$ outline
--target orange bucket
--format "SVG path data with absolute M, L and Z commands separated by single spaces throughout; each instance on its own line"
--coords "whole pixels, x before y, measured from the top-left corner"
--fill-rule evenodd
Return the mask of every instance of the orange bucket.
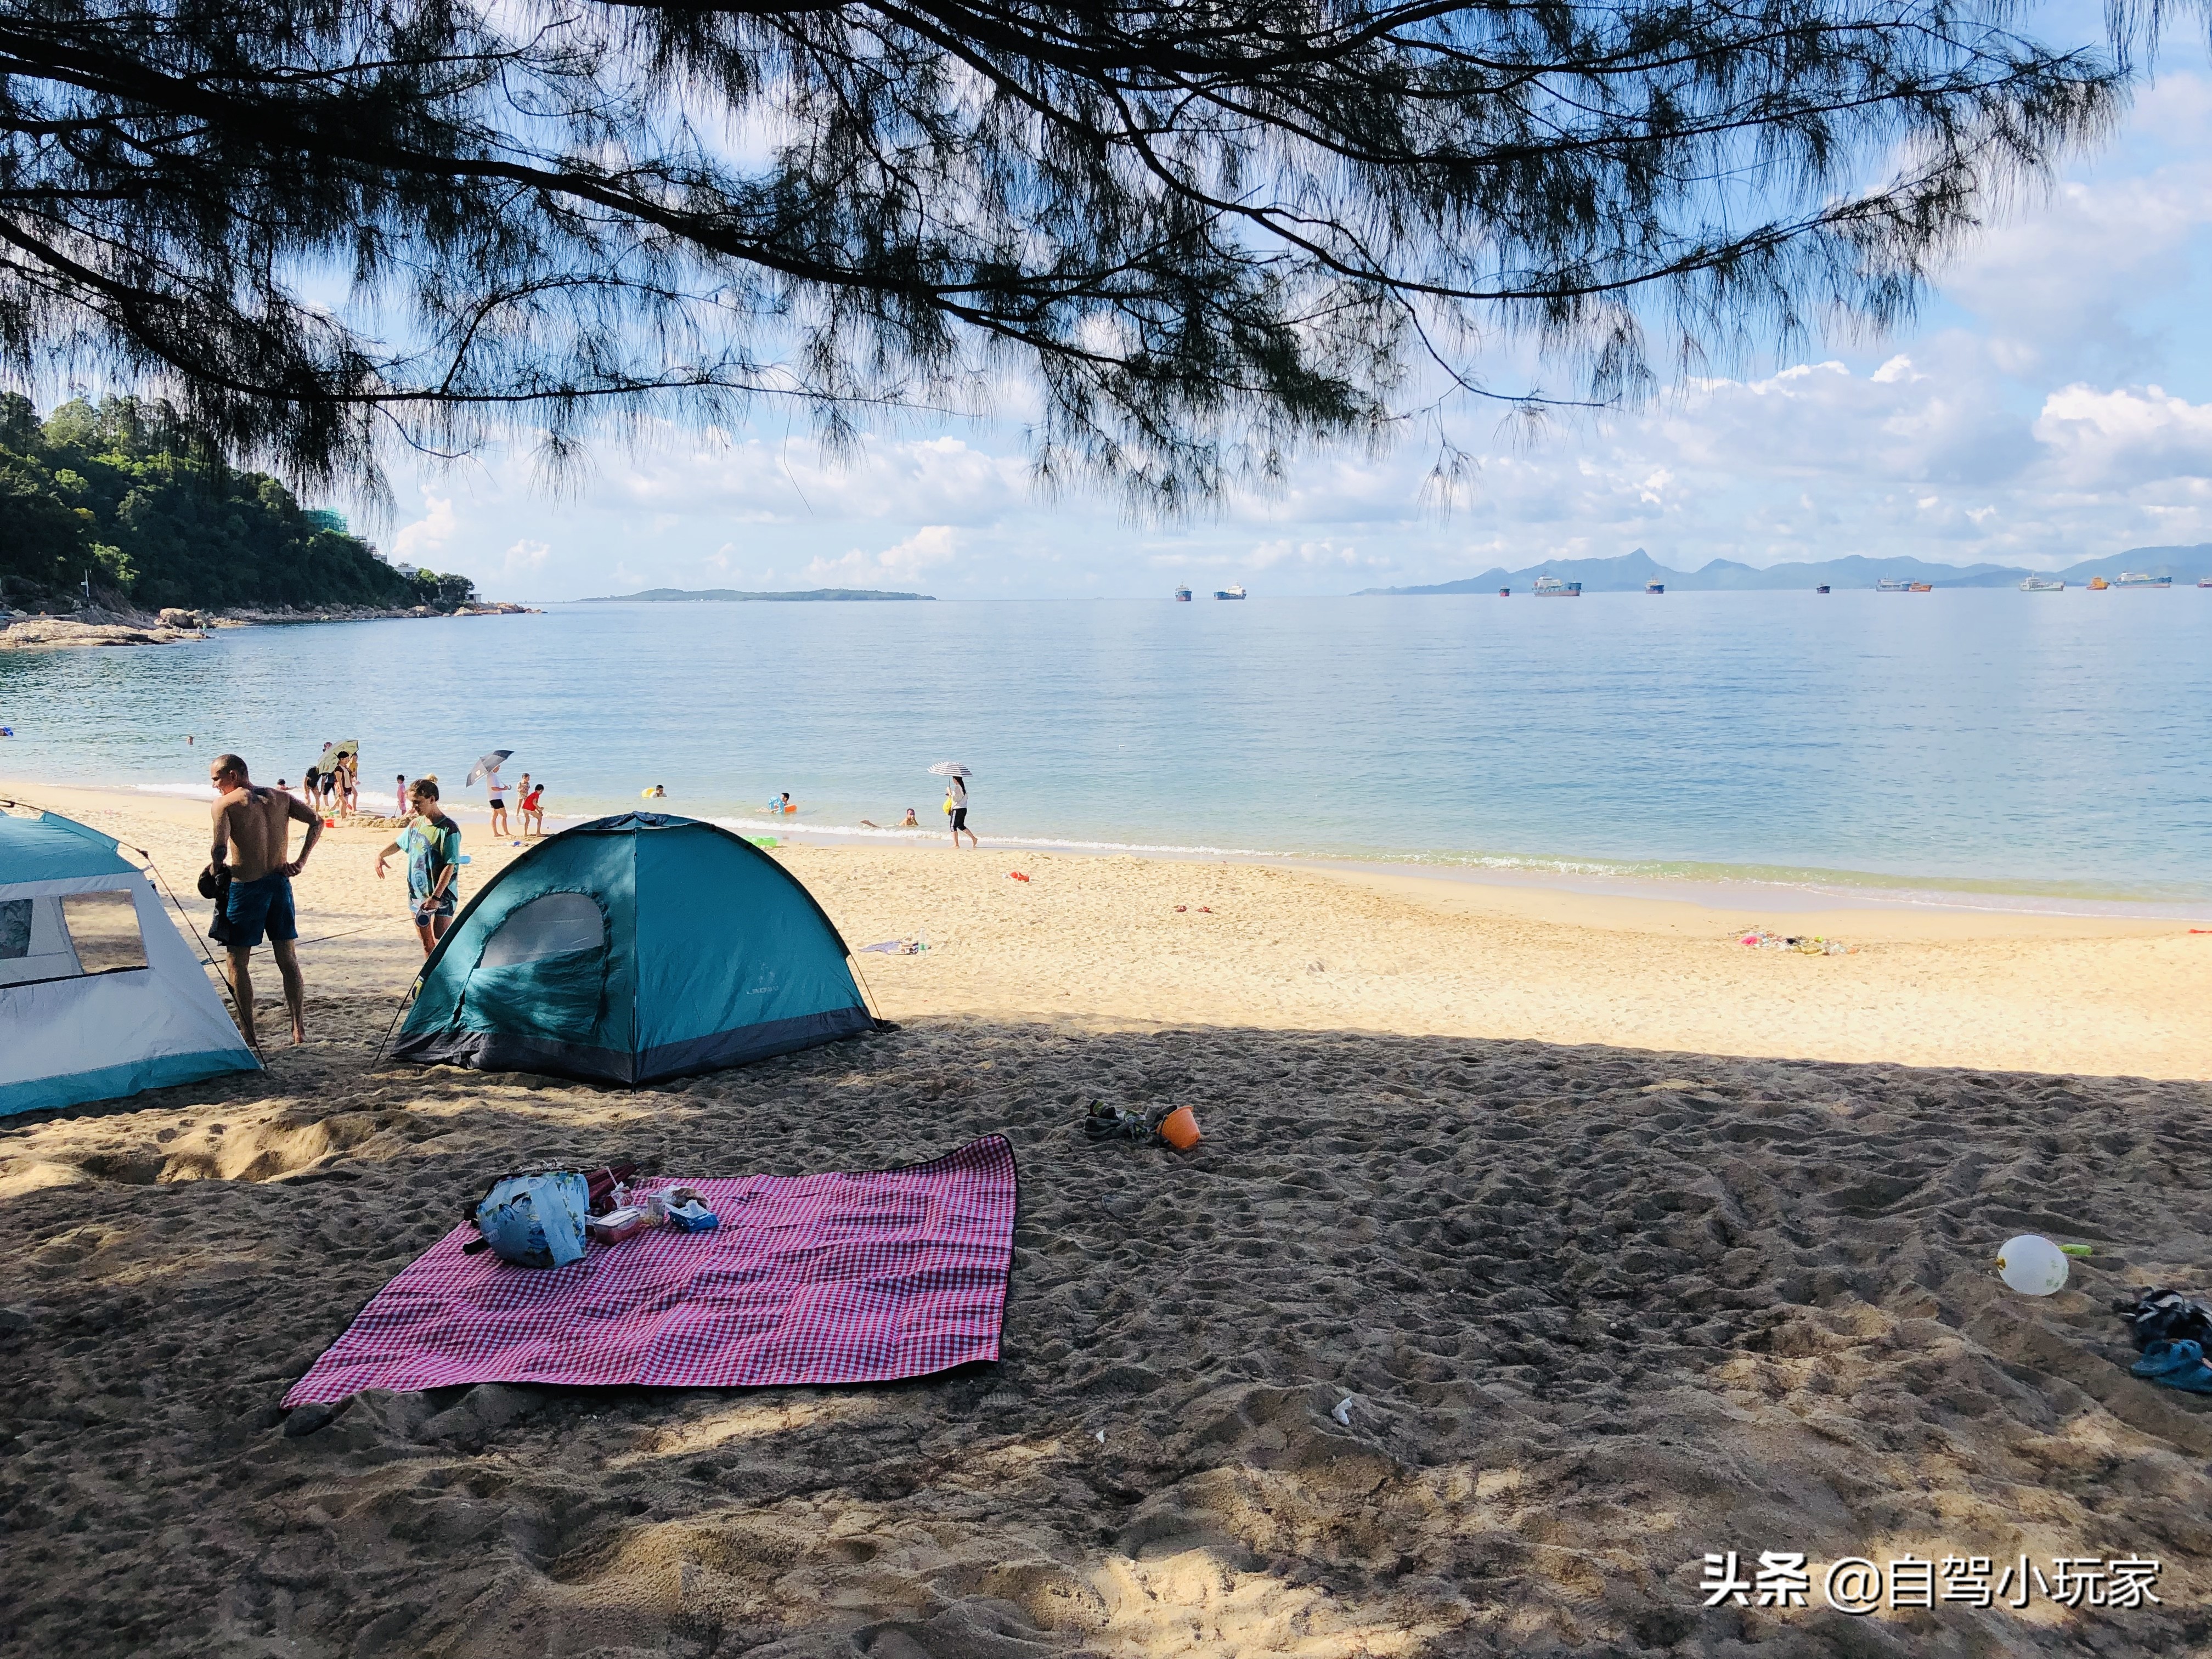
M 1170 1113 L 1158 1126 L 1158 1133 L 1174 1148 L 1180 1151 L 1188 1151 L 1198 1144 L 1201 1138 L 1196 1118 L 1189 1107 L 1182 1105 Z

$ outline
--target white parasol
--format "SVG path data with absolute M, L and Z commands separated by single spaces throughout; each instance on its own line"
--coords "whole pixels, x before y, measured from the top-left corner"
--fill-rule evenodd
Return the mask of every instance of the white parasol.
M 929 773 L 935 775 L 966 778 L 974 775 L 968 767 L 957 762 L 946 761 L 936 763 L 928 769 Z

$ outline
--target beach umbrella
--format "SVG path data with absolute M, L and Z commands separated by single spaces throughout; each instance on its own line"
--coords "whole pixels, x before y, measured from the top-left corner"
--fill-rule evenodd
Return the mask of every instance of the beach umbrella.
M 930 775 L 965 778 L 974 775 L 968 767 L 957 762 L 946 761 L 936 763 L 928 769 Z
M 503 763 L 514 751 L 508 750 L 498 750 L 488 753 L 480 758 L 465 778 L 465 786 L 472 785 Z
M 357 761 L 359 744 L 357 739 L 349 739 L 336 743 L 326 742 L 313 769 L 325 773 L 330 773 L 341 758 L 352 758 Z

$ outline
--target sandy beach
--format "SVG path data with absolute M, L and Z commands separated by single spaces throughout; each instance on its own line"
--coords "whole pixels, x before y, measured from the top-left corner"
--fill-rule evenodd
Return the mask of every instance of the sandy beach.
M 2212 1211 L 2195 1158 L 2212 1132 L 2212 940 L 2185 922 L 1875 908 L 1780 914 L 1353 871 L 869 846 L 779 848 L 853 945 L 921 938 L 926 952 L 857 958 L 890 1033 L 634 1094 L 532 1077 L 376 1064 L 376 1048 L 420 959 L 398 881 L 373 876 L 383 831 L 336 829 L 299 883 L 310 1041 L 271 1049 L 266 1073 L 0 1124 L 0 1191 L 15 1223 L 0 1245 L 0 1477 L 7 1486 L 0 1654 L 880 1656 L 1591 1653 L 2185 1652 L 2206 1642 L 2212 1407 L 2128 1376 L 2132 1352 L 2106 1302 L 2141 1285 L 2212 1288 Z M 548 1157 L 693 1175 L 877 1167 L 925 1158 L 992 1130 L 1012 1139 L 1024 1182 L 1004 1357 L 997 1366 L 878 1389 L 365 1396 L 327 1430 L 287 1439 L 275 1402 L 371 1293 L 447 1230 L 491 1176 Z M 1826 1609 L 1702 1607 L 1704 1555 L 1843 1557 L 2158 1558 L 2160 1606 Z M 206 809 L 183 799 L 0 784 L 149 851 L 202 924 Z M 1207 1136 L 1191 1154 L 1086 1141 L 1077 1120 L 1093 1100 L 1191 1103 Z M 1990 1259 L 2018 1231 L 2093 1244 L 2067 1291 L 2033 1302 L 2004 1290 Z M 1738 945 L 1755 925 L 1844 938 L 1856 953 L 1817 958 Z M 517 851 L 468 817 L 465 897 Z M 258 973 L 264 1031 L 281 1030 L 274 972 Z

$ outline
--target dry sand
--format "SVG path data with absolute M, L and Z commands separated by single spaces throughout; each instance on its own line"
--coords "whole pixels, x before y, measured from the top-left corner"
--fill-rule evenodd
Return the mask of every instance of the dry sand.
M 2172 925 L 1865 912 L 1784 918 L 1363 874 L 996 854 L 799 848 L 784 854 L 854 943 L 926 934 L 927 954 L 859 958 L 896 1032 L 636 1094 L 372 1060 L 419 953 L 366 830 L 337 831 L 300 883 L 312 1040 L 258 1075 L 0 1126 L 0 1654 L 322 1655 L 1381 1655 L 1507 1651 L 1850 1654 L 2203 1650 L 2212 1407 L 2134 1381 L 2108 1297 L 2149 1282 L 2208 1285 L 2212 940 Z M 630 1157 L 672 1174 L 905 1163 L 995 1129 L 1016 1144 L 1024 1196 L 1002 1363 L 892 1388 L 714 1392 L 481 1390 L 363 1399 L 320 1433 L 285 1438 L 274 1402 L 371 1292 L 447 1228 L 489 1177 L 530 1158 Z M 1826 1612 L 1701 1607 L 1705 1552 L 1811 1556 L 2160 1557 L 2159 1608 Z M 180 890 L 204 857 L 202 807 L 25 789 L 153 851 Z M 1208 1136 L 1191 1155 L 1084 1140 L 1076 1119 L 1088 1100 L 1191 1103 Z M 2096 1244 L 2068 1292 L 2028 1302 L 1994 1279 L 1995 1244 L 2021 1229 Z M 1729 943 L 1744 923 L 1782 921 L 1860 943 L 1853 957 L 1780 957 Z M 499 861 L 471 823 L 471 891 Z

